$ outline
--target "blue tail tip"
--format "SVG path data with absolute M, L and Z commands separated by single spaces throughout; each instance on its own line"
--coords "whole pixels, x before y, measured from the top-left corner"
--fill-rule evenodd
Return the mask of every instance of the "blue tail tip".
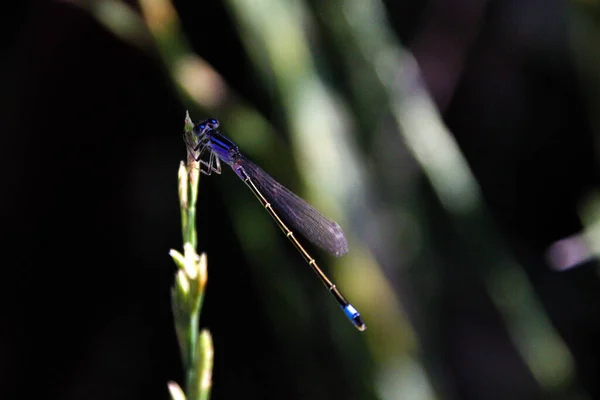
M 367 328 L 361 317 L 359 312 L 350 304 L 347 305 L 342 308 L 344 312 L 348 318 L 359 331 L 363 331 Z

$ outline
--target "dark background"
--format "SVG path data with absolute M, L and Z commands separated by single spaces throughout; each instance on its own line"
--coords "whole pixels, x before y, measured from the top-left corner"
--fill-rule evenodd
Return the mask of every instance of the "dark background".
M 211 116 L 220 118 L 223 130 L 258 164 L 300 195 L 330 208 L 350 238 L 351 252 L 339 261 L 310 248 L 363 315 L 370 329 L 356 333 L 244 185 L 229 171 L 201 179 L 198 219 L 200 250 L 208 253 L 209 280 L 200 324 L 214 336 L 215 362 L 212 398 L 335 399 L 593 399 L 600 398 L 598 337 L 600 294 L 595 260 L 558 273 L 547 259 L 550 244 L 584 230 L 582 204 L 597 183 L 596 148 L 599 71 L 598 2 L 443 1 L 363 2 L 302 2 L 291 14 L 299 21 L 314 69 L 297 72 L 318 77 L 346 112 L 313 116 L 344 121 L 344 138 L 310 137 L 314 152 L 325 150 L 332 159 L 349 145 L 356 151 L 355 165 L 330 164 L 353 177 L 355 192 L 331 208 L 336 195 L 318 191 L 319 165 L 306 165 L 295 93 L 280 76 L 276 61 L 265 60 L 264 43 L 250 32 L 269 32 L 279 22 L 278 11 L 258 2 L 252 6 L 269 22 L 249 30 L 252 13 L 235 3 L 175 1 L 182 35 L 151 36 L 136 28 L 119 7 L 100 9 L 95 2 L 24 1 L 2 16 L 0 151 L 2 274 L 0 281 L 0 398 L 167 399 L 166 381 L 183 381 L 168 295 L 176 269 L 167 252 L 182 245 L 177 194 L 177 166 L 186 155 L 181 136 L 186 109 L 195 121 Z M 409 106 L 420 88 L 418 79 L 399 90 L 393 77 L 374 72 L 386 60 L 366 57 L 360 41 L 382 31 L 399 41 L 388 45 L 402 53 L 410 50 L 419 64 L 424 82 L 477 182 L 466 186 L 479 194 L 476 205 L 456 210 L 447 201 L 424 161 L 405 142 L 407 128 L 398 119 L 393 98 L 399 92 Z M 170 66 L 184 52 L 197 54 L 224 79 L 213 80 L 214 102 L 186 94 Z M 356 7 L 380 6 L 381 18 L 373 25 L 356 23 Z M 447 142 L 438 143 L 432 161 L 447 154 Z M 252 128 L 268 126 L 268 135 Z M 126 11 L 141 9 L 132 1 Z M 352 175 L 355 167 L 366 173 Z

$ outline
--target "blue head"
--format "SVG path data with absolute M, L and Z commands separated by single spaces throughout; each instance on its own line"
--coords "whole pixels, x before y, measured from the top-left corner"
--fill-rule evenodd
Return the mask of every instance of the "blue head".
M 209 150 L 222 161 L 229 165 L 231 165 L 239 159 L 240 155 L 238 146 L 229 139 L 221 134 L 217 129 L 220 125 L 218 120 L 211 118 L 194 125 L 193 132 L 195 136 L 199 137 L 201 150 L 207 147 L 211 149 Z
M 193 129 L 193 131 L 196 136 L 200 136 L 204 134 L 209 131 L 215 131 L 219 126 L 220 125 L 218 120 L 213 118 L 211 118 L 197 124 Z
M 220 126 L 219 121 L 213 118 L 209 119 L 208 119 L 203 123 L 210 129 L 215 130 Z

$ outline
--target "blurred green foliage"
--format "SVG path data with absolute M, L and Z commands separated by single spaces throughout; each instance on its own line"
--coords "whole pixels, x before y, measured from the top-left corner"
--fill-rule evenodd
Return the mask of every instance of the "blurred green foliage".
M 341 260 L 326 259 L 338 284 L 364 316 L 370 330 L 360 336 L 347 324 L 325 292 L 310 298 L 299 279 L 301 268 L 287 268 L 290 256 L 286 244 L 259 205 L 248 207 L 248 196 L 236 194 L 245 189 L 225 172 L 220 183 L 223 197 L 245 254 L 254 267 L 254 283 L 259 289 L 279 346 L 299 371 L 296 382 L 307 398 L 325 398 L 328 372 L 313 363 L 305 351 L 319 335 L 328 335 L 331 347 L 318 350 L 334 354 L 335 368 L 347 386 L 342 398 L 419 399 L 452 398 L 454 380 L 435 351 L 445 334 L 436 329 L 443 315 L 443 295 L 449 291 L 473 290 L 467 283 L 447 289 L 444 271 L 455 270 L 451 282 L 476 282 L 487 294 L 504 323 L 519 358 L 547 398 L 586 398 L 576 382 L 576 369 L 571 354 L 553 327 L 519 262 L 497 229 L 483 199 L 480 187 L 454 137 L 450 134 L 426 88 L 417 62 L 397 39 L 382 2 L 376 0 L 292 1 L 225 1 L 226 8 L 258 78 L 254 84 L 264 89 L 278 116 L 266 116 L 231 87 L 220 73 L 192 50 L 174 6 L 166 0 L 142 0 L 143 21 L 121 3 L 101 2 L 94 12 L 116 34 L 145 49 L 153 49 L 140 26 L 148 26 L 164 64 L 195 119 L 217 115 L 225 132 L 256 162 L 344 227 L 352 250 Z M 578 26 L 587 28 L 586 33 L 574 30 L 580 71 L 600 82 L 597 52 L 590 51 L 598 35 L 597 2 L 576 2 L 572 15 Z M 590 104 L 598 105 L 597 87 L 589 91 Z M 311 313 L 320 308 L 327 318 L 317 318 Z M 198 15 L 198 24 L 211 15 Z

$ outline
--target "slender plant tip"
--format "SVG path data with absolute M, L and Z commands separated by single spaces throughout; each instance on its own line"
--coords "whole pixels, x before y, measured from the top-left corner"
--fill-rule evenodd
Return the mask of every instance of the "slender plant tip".
M 168 383 L 168 387 L 171 397 L 172 400 L 186 400 L 186 397 L 184 393 L 180 387 L 176 382 L 170 381 Z
M 194 124 L 189 114 L 189 110 L 186 110 L 185 124 L 185 128 L 186 132 L 190 132 L 193 130 Z
M 199 335 L 199 320 L 207 277 L 207 254 L 197 255 L 196 204 L 200 173 L 199 162 L 194 159 L 189 147 L 190 140 L 194 141 L 193 134 L 194 125 L 187 111 L 184 130 L 184 139 L 187 145 L 187 162 L 180 162 L 178 173 L 178 188 L 180 200 L 183 247 L 183 254 L 171 248 L 169 253 L 179 268 L 176 274 L 174 286 L 171 290 L 172 309 L 177 337 L 181 353 L 181 358 L 186 377 L 185 392 L 174 382 L 169 382 L 168 387 L 172 400 L 209 400 L 212 377 L 213 355 L 212 341 L 208 332 L 203 332 Z
M 189 146 L 185 146 L 187 147 L 187 161 L 186 165 L 189 176 L 190 184 L 193 187 L 199 178 L 199 171 L 200 163 L 195 159 L 194 154 L 190 151 Z M 192 142 L 193 140 L 193 132 L 194 124 L 189 115 L 189 111 L 186 111 L 186 116 L 184 126 L 184 133 L 186 144 L 191 137 Z

